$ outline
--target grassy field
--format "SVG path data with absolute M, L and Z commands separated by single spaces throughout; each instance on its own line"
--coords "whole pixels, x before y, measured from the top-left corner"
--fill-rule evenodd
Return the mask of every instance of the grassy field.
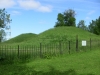
M 12 50 L 13 57 L 16 57 L 12 60 L 8 60 L 7 57 L 4 60 L 0 58 L 0 75 L 100 75 L 100 46 L 100 36 L 93 34 L 87 31 L 85 31 L 81 29 L 73 27 L 56 27 L 58 28 L 53 28 L 45 31 L 39 34 L 34 34 L 30 33 L 24 34 L 19 35 L 14 38 L 11 39 L 0 44 L 0 54 L 3 51 L 10 53 L 11 51 L 9 51 L 10 49 Z M 27 55 L 34 55 L 31 53 L 39 52 L 35 54 L 39 54 L 42 49 L 42 52 L 47 52 L 47 54 L 44 54 L 44 58 L 36 57 L 38 58 L 33 59 L 33 57 L 31 58 L 24 59 L 20 59 L 17 57 L 18 53 L 18 49 L 20 52 L 20 56 L 21 54 L 24 58 L 23 53 L 24 52 L 28 52 L 29 54 Z M 64 55 L 59 55 L 60 48 L 59 47 L 59 41 L 61 41 L 66 43 L 68 43 L 62 46 L 63 54 Z M 76 38 L 77 34 L 78 36 L 79 52 L 76 52 Z M 87 45 L 86 47 L 82 47 L 81 44 L 82 40 L 86 40 L 87 41 Z M 57 55 L 54 56 L 50 55 L 49 56 L 51 49 L 53 53 L 55 51 Z M 58 44 L 58 48 L 56 47 L 54 48 L 50 46 L 54 44 Z M 47 45 L 45 47 L 41 46 L 40 43 Z M 69 51 L 69 40 L 70 42 L 70 54 L 68 53 Z M 91 50 L 90 47 L 90 37 L 92 41 L 91 42 Z M 38 48 L 31 48 L 34 46 L 38 46 Z M 48 45 L 51 44 L 48 48 L 47 44 Z M 24 46 L 26 47 L 23 47 Z M 22 51 L 23 50 L 25 51 Z
M 59 54 L 63 54 L 76 53 L 77 48 L 76 47 L 76 35 L 78 35 L 78 51 L 85 51 L 99 47 L 100 43 L 100 36 L 98 36 L 89 32 L 78 28 L 72 27 L 59 27 L 51 29 L 50 29 L 43 32 L 37 35 L 37 34 L 28 33 L 26 34 L 22 34 L 0 44 L 0 52 L 1 56 L 3 51 L 3 53 L 7 58 L 8 56 L 8 55 L 13 57 L 21 55 L 19 56 L 23 57 L 22 56 L 28 57 L 28 56 L 33 58 L 34 57 L 38 57 L 42 55 L 44 57 L 54 56 L 58 56 Z M 82 47 L 82 40 L 86 40 L 87 41 L 87 45 L 86 47 Z M 70 52 L 69 49 L 69 40 L 70 42 Z M 91 39 L 91 48 L 90 45 L 90 37 Z M 40 44 L 41 42 L 41 46 Z
M 100 50 L 99 49 L 97 50 L 91 51 L 79 53 L 68 55 L 61 56 L 59 57 L 55 57 L 51 59 L 43 59 L 45 60 L 42 59 L 30 62 L 26 64 L 26 65 L 30 67 L 34 67 L 36 69 L 34 70 L 41 71 L 49 71 L 49 68 L 52 67 L 56 70 L 60 70 L 61 72 L 64 71 L 69 71 L 67 70 L 71 69 L 76 71 L 76 73 L 83 74 L 90 74 L 88 73 L 98 75 L 100 74 L 100 58 L 99 60 L 100 56 Z
M 67 55 L 65 55 L 57 57 L 53 57 L 49 59 L 41 59 L 39 58 L 34 60 L 30 59 L 32 60 L 27 60 L 27 62 L 23 61 L 22 63 L 19 59 L 19 61 L 17 60 L 12 61 L 14 62 L 8 62 L 2 63 L 0 62 L 1 63 L 0 66 L 0 75 L 100 75 L 100 51 L 98 48 L 97 50 L 87 51 L 88 52 L 83 52 Z

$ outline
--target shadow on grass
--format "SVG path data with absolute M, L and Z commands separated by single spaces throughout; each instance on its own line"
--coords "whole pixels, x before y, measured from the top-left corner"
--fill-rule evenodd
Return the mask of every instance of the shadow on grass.
M 48 72 L 38 71 L 34 70 L 34 67 L 30 68 L 25 65 L 26 64 L 22 64 L 18 63 L 20 64 L 16 64 L 12 63 L 14 64 L 0 64 L 0 75 L 95 75 L 93 74 L 80 74 L 76 73 L 76 71 L 72 69 L 70 69 L 66 71 L 62 72 L 58 70 L 56 70 L 52 67 L 50 67 L 50 71 Z

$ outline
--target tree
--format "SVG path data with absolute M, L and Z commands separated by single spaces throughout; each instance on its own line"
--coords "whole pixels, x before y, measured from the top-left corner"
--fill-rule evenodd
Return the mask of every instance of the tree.
M 2 28 L 0 31 L 0 42 L 2 42 L 6 40 L 6 36 L 5 38 L 6 34 L 5 32 Z
M 88 25 L 88 30 L 92 33 L 94 33 L 94 28 L 96 24 L 96 21 L 92 20 L 92 23 L 91 21 L 89 27 Z
M 55 26 L 53 27 L 64 26 L 75 26 L 75 20 L 76 22 L 75 15 L 76 15 L 74 10 L 70 9 L 68 10 L 67 10 L 62 14 L 63 13 L 58 13 L 58 15 L 57 20 L 59 21 L 57 21 Z
M 64 26 L 64 15 L 60 13 L 58 13 L 58 19 L 57 17 L 58 23 L 57 21 L 55 27 L 62 26 Z
M 95 20 L 91 20 L 93 21 L 89 23 L 91 24 L 88 26 L 90 32 L 91 32 L 95 34 L 100 35 L 100 15 L 99 18 Z
M 4 29 L 8 28 L 7 27 L 7 25 L 9 22 L 10 24 L 12 20 L 10 18 L 10 14 L 6 14 L 8 13 L 5 11 L 5 7 L 4 9 L 0 9 L 0 41 L 1 43 L 4 37 L 5 35 L 6 37 Z
M 85 26 L 85 21 L 84 20 L 80 20 L 78 24 L 77 25 L 78 28 L 80 28 L 84 30 L 88 30 L 86 24 Z
M 64 13 L 64 18 L 65 26 L 75 26 L 75 20 L 76 22 L 75 15 L 76 15 L 74 10 L 70 9 L 68 11 L 67 9 Z
M 100 35 L 100 15 L 98 19 L 96 19 L 96 25 L 94 29 L 95 34 Z

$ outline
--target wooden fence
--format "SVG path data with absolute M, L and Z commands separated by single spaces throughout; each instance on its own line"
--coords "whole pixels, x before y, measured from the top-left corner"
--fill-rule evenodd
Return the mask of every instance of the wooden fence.
M 78 40 L 72 41 L 61 42 L 61 41 L 57 43 L 47 44 L 42 44 L 41 42 L 39 46 L 32 46 L 34 45 L 28 46 L 23 46 L 19 45 L 15 46 L 3 45 L 0 46 L 0 59 L 5 58 L 13 59 L 16 58 L 21 58 L 19 59 L 23 58 L 25 59 L 30 58 L 34 58 L 39 57 L 44 58 L 48 58 L 52 56 L 57 56 L 65 54 L 69 54 L 77 52 L 91 50 L 100 46 L 100 41 L 98 40 L 90 40 L 92 39 L 86 41 L 86 46 L 82 46 L 82 40 Z

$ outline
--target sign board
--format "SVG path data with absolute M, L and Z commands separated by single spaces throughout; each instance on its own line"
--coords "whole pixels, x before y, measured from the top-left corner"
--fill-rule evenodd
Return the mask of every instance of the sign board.
M 82 42 L 82 46 L 86 46 L 86 41 L 84 39 Z

